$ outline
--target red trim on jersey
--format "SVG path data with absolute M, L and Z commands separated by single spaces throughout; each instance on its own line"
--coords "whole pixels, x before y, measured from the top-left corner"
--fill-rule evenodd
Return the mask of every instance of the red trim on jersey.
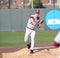
M 41 18 L 38 17 L 35 19 L 39 20 Z M 34 17 L 32 16 L 29 17 L 32 18 L 34 21 Z
M 60 44 L 56 42 L 54 42 L 54 46 L 57 47 L 59 47 Z
M 33 15 L 32 17 L 31 15 L 30 18 L 34 19 Z
M 32 18 L 35 23 L 35 18 L 32 16 L 29 17 Z

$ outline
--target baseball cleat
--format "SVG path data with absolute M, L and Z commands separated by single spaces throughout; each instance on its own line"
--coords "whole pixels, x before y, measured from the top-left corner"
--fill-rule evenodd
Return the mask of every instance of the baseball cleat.
M 31 43 L 27 44 L 28 49 L 30 49 L 31 45 Z
M 34 53 L 33 50 L 30 50 L 30 54 L 33 54 Z

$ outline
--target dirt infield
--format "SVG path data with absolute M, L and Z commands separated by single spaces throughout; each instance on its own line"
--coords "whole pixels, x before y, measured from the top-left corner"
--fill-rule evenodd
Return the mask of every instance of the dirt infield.
M 35 47 L 34 50 L 34 54 L 30 54 L 29 52 L 31 52 L 26 48 L 22 48 L 22 49 L 19 47 L 12 47 L 2 48 L 4 49 L 0 48 L 0 58 L 58 58 L 59 56 L 59 48 L 55 48 L 51 46 L 46 46 L 44 47 Z

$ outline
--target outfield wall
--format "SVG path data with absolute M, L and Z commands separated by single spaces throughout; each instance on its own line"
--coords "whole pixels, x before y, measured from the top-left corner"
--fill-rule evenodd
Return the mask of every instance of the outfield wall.
M 29 17 L 30 15 L 34 14 L 34 9 L 0 9 L 0 31 L 24 31 Z M 45 17 L 46 13 L 51 9 L 39 9 L 41 10 L 40 17 L 40 18 L 45 19 Z M 46 26 L 45 22 L 42 27 L 41 26 L 40 30 L 51 30 Z

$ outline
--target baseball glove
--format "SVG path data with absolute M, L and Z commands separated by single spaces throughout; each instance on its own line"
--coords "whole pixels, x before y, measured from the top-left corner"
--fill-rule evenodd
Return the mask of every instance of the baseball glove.
M 38 21 L 38 27 L 39 29 L 42 25 L 44 21 L 45 20 L 41 19 Z

